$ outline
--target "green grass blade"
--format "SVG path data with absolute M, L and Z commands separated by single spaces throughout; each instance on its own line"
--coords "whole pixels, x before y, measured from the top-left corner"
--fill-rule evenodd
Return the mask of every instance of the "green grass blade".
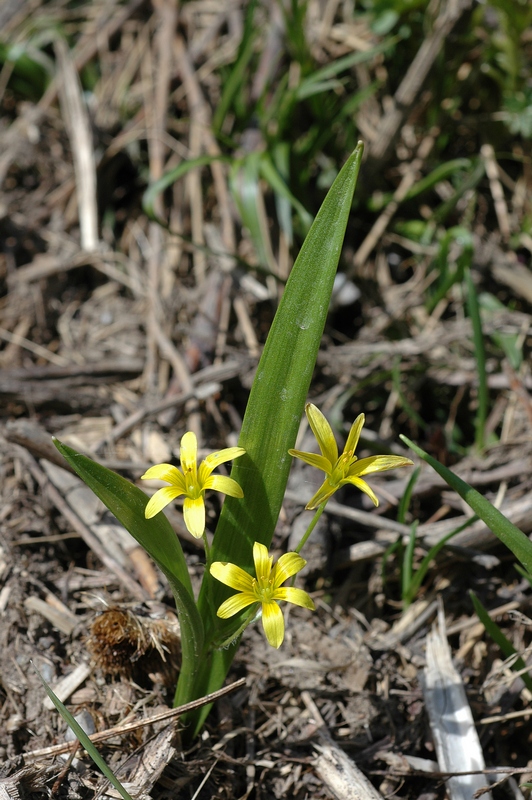
M 400 439 L 436 471 L 446 482 L 449 486 L 455 490 L 484 522 L 489 528 L 514 554 L 528 571 L 532 575 L 532 543 L 525 534 L 521 531 L 485 498 L 468 484 L 425 452 L 405 436 L 401 434 Z
M 462 158 L 458 158 L 439 165 L 430 173 L 413 184 L 413 186 L 406 193 L 402 202 L 406 202 L 415 198 L 422 193 L 431 189 L 442 181 L 452 177 L 458 172 L 465 170 L 471 169 L 472 165 L 471 159 Z M 368 204 L 369 208 L 375 212 L 381 211 L 385 207 L 394 200 L 394 194 L 391 191 L 371 199 Z
M 413 471 L 410 477 L 407 485 L 399 504 L 397 519 L 401 524 L 406 524 L 406 516 L 408 512 L 412 495 L 420 473 L 421 469 L 418 465 Z
M 475 611 L 490 637 L 494 640 L 499 647 L 506 658 L 511 658 L 517 652 L 512 644 L 507 638 L 495 621 L 491 619 L 488 613 L 473 591 L 469 592 Z M 528 690 L 532 692 L 532 678 L 528 671 L 529 668 L 521 657 L 516 657 L 511 666 L 512 669 L 521 673 L 520 675 Z
M 474 515 L 464 523 L 456 528 L 446 535 L 438 542 L 432 546 L 422 560 L 420 565 L 413 576 L 411 576 L 410 584 L 405 589 L 403 596 L 404 607 L 406 608 L 415 598 L 427 573 L 431 563 L 449 540 L 467 528 L 478 520 L 478 516 Z
M 218 156 L 204 155 L 196 158 L 184 161 L 176 167 L 163 175 L 159 180 L 150 185 L 143 195 L 142 203 L 143 209 L 150 219 L 156 221 L 164 227 L 166 227 L 166 222 L 158 217 L 155 212 L 155 203 L 158 196 L 193 169 L 200 168 L 211 164 L 216 161 L 227 160 L 224 156 Z
M 223 90 L 212 119 L 212 128 L 215 135 L 220 133 L 226 116 L 234 101 L 246 93 L 246 80 L 249 80 L 249 65 L 254 53 L 255 43 L 260 30 L 254 25 L 254 16 L 256 5 L 256 0 L 251 0 L 247 8 L 244 28 L 237 58 L 229 74 L 225 76 L 222 84 Z
M 417 521 L 412 524 L 408 541 L 404 552 L 403 559 L 401 580 L 402 592 L 402 598 L 406 608 L 407 603 L 406 599 L 412 578 L 413 561 L 416 539 Z
M 233 198 L 238 208 L 243 224 L 248 230 L 254 245 L 260 264 L 272 273 L 276 273 L 277 268 L 271 247 L 267 225 L 267 220 L 264 214 L 260 181 L 260 164 L 262 157 L 261 152 L 254 152 L 234 162 L 230 172 L 229 183 Z
M 520 334 L 514 333 L 505 333 L 494 330 L 490 333 L 490 337 L 497 346 L 501 348 L 513 369 L 518 371 L 523 361 L 523 355 L 522 342 Z M 488 321 L 492 320 L 496 312 L 507 311 L 506 307 L 493 295 L 484 291 L 478 296 L 478 300 L 481 311 L 481 316 Z
M 36 668 L 37 674 L 43 684 L 48 696 L 60 715 L 74 733 L 82 746 L 87 752 L 93 761 L 112 785 L 119 793 L 124 800 L 132 800 L 132 798 L 108 766 L 86 733 L 68 710 L 48 685 Z
M 515 564 L 515 568 L 522 577 L 526 579 L 531 586 L 532 588 L 532 575 L 531 575 L 519 565 Z
M 377 55 L 384 53 L 392 48 L 401 40 L 402 36 L 392 36 L 370 49 L 349 54 L 338 59 L 317 70 L 305 78 L 300 84 L 297 90 L 297 97 L 306 96 L 309 85 L 322 83 L 350 69 L 357 64 L 363 63 L 372 59 Z
M 312 216 L 291 192 L 275 166 L 269 155 L 265 152 L 261 157 L 259 166 L 261 175 L 267 182 L 275 193 L 281 198 L 289 203 L 297 213 L 306 232 L 310 228 L 312 221 Z
M 392 369 L 392 374 L 393 386 L 397 394 L 402 407 L 407 415 L 421 430 L 425 430 L 427 426 L 423 419 L 412 406 L 408 400 L 402 389 L 401 382 L 400 359 L 396 359 L 393 364 Z
M 480 451 L 485 445 L 485 427 L 488 410 L 488 391 L 484 340 L 478 300 L 475 288 L 469 268 L 465 273 L 465 280 L 467 292 L 467 303 L 473 329 L 473 338 L 479 382 L 478 391 L 478 406 L 475 421 L 475 444 Z

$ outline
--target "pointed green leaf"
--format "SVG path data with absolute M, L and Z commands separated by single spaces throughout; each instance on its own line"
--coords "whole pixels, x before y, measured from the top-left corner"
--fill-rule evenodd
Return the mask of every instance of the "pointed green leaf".
M 315 219 L 293 267 L 261 357 L 248 402 L 239 442 L 247 451 L 233 466 L 231 476 L 242 486 L 244 499 L 226 498 L 213 542 L 212 560 L 233 561 L 252 571 L 253 567 L 252 550 L 254 541 L 258 541 L 269 547 L 282 503 L 291 463 L 288 451 L 295 443 L 327 315 L 333 285 L 362 156 L 363 147 L 359 145 L 337 177 Z M 215 581 L 215 603 L 226 593 L 218 591 L 220 583 Z
M 124 800 L 132 800 L 132 798 L 108 766 L 86 733 L 73 716 L 49 686 L 39 672 L 36 670 L 48 696 L 63 719 L 68 725 L 76 736 L 81 745 L 87 752 L 93 761 L 99 768 L 103 774 Z
M 451 488 L 455 490 L 485 523 L 494 534 L 508 547 L 521 562 L 528 572 L 532 574 L 532 543 L 525 534 L 512 523 L 485 498 L 468 484 L 421 449 L 405 436 L 401 434 L 402 441 L 435 470 L 446 482 Z
M 122 477 L 54 439 L 54 444 L 79 476 L 156 562 L 169 581 L 175 600 L 180 622 L 182 642 L 182 667 L 180 680 L 186 685 L 193 680 L 203 645 L 203 625 L 195 603 L 189 575 L 180 542 L 165 516 L 161 513 L 149 520 L 145 519 L 144 512 L 149 498 L 144 492 Z
M 506 659 L 516 655 L 517 651 L 494 620 L 490 617 L 488 612 L 472 590 L 469 593 L 476 612 L 486 631 L 499 647 Z M 512 669 L 521 672 L 520 676 L 525 684 L 529 691 L 532 691 L 532 678 L 527 670 L 529 669 L 521 657 L 516 657 L 511 664 Z
M 335 179 L 314 221 L 293 267 L 261 357 L 248 402 L 239 443 L 247 451 L 233 467 L 231 475 L 243 487 L 244 499 L 226 498 L 213 541 L 211 560 L 234 562 L 253 574 L 252 548 L 255 541 L 270 545 L 281 507 L 291 464 L 287 450 L 294 446 L 320 344 L 364 148 L 361 142 Z M 206 571 L 198 603 L 206 626 L 207 642 L 228 637 L 239 628 L 240 617 L 222 621 L 216 617 L 216 609 L 231 592 Z M 213 651 L 202 664 L 195 689 L 196 697 L 221 686 L 236 649 L 232 647 L 226 650 Z M 198 730 L 207 711 L 203 709 L 191 721 L 192 731 Z M 179 703 L 185 697 L 178 686 Z

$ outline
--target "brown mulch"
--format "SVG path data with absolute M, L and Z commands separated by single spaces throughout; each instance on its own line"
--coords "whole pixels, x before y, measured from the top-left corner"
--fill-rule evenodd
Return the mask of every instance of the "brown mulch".
M 217 164 L 175 185 L 165 200 L 171 233 L 148 219 L 141 206 L 147 179 L 136 166 L 142 150 L 152 181 L 185 158 L 215 152 L 218 145 L 208 128 L 221 91 L 216 66 L 233 63 L 242 23 L 242 3 L 187 2 L 178 13 L 171 2 L 92 2 L 75 11 L 62 2 L 28 2 L 0 8 L 1 37 L 21 37 L 26 27 L 56 18 L 77 31 L 74 50 L 55 52 L 61 72 L 38 101 L 19 101 L 0 75 L 0 237 L 0 798 L 117 796 L 81 750 L 45 696 L 38 670 L 89 733 L 107 732 L 99 750 L 116 774 L 141 797 L 325 799 L 335 795 L 316 759 L 322 740 L 316 718 L 383 795 L 444 797 L 444 780 L 422 770 L 435 757 L 421 689 L 427 634 L 443 602 L 451 648 L 466 688 L 488 767 L 515 767 L 517 784 L 530 764 L 529 692 L 476 619 L 467 592 L 474 590 L 526 661 L 530 641 L 530 584 L 514 569 L 514 559 L 480 521 L 464 531 L 440 553 L 412 607 L 401 613 L 398 557 L 382 555 L 417 519 L 416 565 L 433 543 L 471 516 L 466 506 L 427 468 L 421 469 L 406 524 L 395 521 L 408 478 L 394 472 L 371 481 L 382 502 L 375 512 L 366 497 L 345 489 L 330 503 L 305 552 L 308 562 L 302 579 L 318 605 L 315 613 L 289 608 L 285 643 L 278 652 L 267 646 L 259 627 L 247 630 L 227 682 L 245 680 L 216 702 L 203 734 L 188 752 L 180 746 L 178 721 L 167 717 L 179 662 L 178 627 L 165 578 L 56 455 L 52 434 L 135 482 L 151 464 L 177 459 L 182 433 L 195 430 L 205 452 L 236 443 L 249 389 L 280 291 L 279 285 L 241 267 L 255 262 L 253 245 L 230 199 L 227 172 Z M 480 205 L 475 225 L 474 281 L 509 307 L 484 319 L 490 404 L 487 431 L 498 434 L 482 455 L 462 455 L 474 437 L 477 373 L 471 328 L 458 285 L 428 314 L 424 294 L 431 281 L 432 248 L 413 250 L 378 214 L 348 232 L 341 267 L 354 294 L 332 306 L 312 387 L 312 400 L 348 424 L 363 410 L 367 417 L 361 449 L 405 452 L 397 435 L 403 432 L 481 491 L 527 534 L 532 532 L 532 378 L 529 359 L 532 340 L 532 283 L 528 269 L 508 244 L 508 233 L 519 232 L 531 179 L 526 167 L 515 180 L 503 174 L 504 193 L 489 228 Z M 360 128 L 369 143 L 368 174 L 395 157 L 390 172 L 397 187 L 404 177 L 420 175 L 432 134 L 415 134 L 409 116 L 385 147 L 375 99 L 361 109 Z M 63 86 L 98 55 L 102 72 L 88 103 L 98 185 L 93 197 L 76 193 L 84 176 L 73 168 L 81 121 Z M 273 545 L 278 554 L 295 545 L 309 521 L 300 498 L 312 496 L 314 475 L 295 464 Z M 373 36 L 364 26 L 322 25 L 313 1 L 308 14 L 317 58 L 325 63 Z M 178 507 L 167 514 L 181 539 L 196 586 L 202 576 L 202 550 L 184 528 Z M 500 332 L 519 338 L 524 354 L 522 369 L 512 369 L 489 337 Z M 280 276 L 295 256 L 274 243 Z M 219 509 L 217 497 L 208 497 L 208 528 L 213 531 Z M 463 436 L 452 450 L 446 444 L 453 429 Z M 520 244 L 530 259 L 531 240 L 524 235 Z M 515 780 L 502 791 L 520 797 Z M 414 120 L 419 98 L 413 95 L 409 109 Z M 484 204 L 496 205 L 487 189 Z

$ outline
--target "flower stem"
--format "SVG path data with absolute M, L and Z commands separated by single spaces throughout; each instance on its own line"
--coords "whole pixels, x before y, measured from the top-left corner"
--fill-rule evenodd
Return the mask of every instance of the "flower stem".
M 317 509 L 306 531 L 301 540 L 293 552 L 299 554 L 312 532 L 325 508 L 327 501 L 324 501 Z
M 210 550 L 208 542 L 206 529 L 205 529 L 202 536 L 205 550 L 206 562 L 206 570 L 208 570 L 210 566 L 211 558 Z
M 247 626 L 261 617 L 262 611 L 262 606 L 259 606 L 258 611 L 255 604 L 250 613 L 246 618 L 237 631 L 221 643 L 216 642 L 214 645 L 216 649 L 223 649 L 228 647 L 239 638 Z

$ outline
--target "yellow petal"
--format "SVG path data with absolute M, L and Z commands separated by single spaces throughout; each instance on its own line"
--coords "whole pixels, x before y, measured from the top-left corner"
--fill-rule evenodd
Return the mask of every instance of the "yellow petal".
M 258 603 L 255 596 L 247 593 L 238 593 L 222 603 L 218 609 L 217 614 L 218 617 L 226 619 L 238 613 L 247 607 L 254 603 Z
M 248 593 L 252 592 L 253 584 L 253 580 L 249 574 L 240 567 L 231 563 L 225 562 L 213 562 L 210 568 L 210 572 L 216 579 L 230 587 L 244 593 Z
M 301 589 L 290 587 L 281 587 L 275 591 L 275 595 L 274 596 L 276 600 L 283 600 L 311 610 L 315 610 L 315 605 L 308 593 Z
M 328 460 L 328 459 L 321 455 L 301 451 L 293 449 L 289 449 L 288 452 L 290 455 L 298 458 L 311 466 L 315 467 L 330 475 L 332 471 L 332 466 Z
M 214 470 L 218 466 L 223 463 L 239 457 L 247 451 L 241 447 L 229 447 L 208 455 L 205 459 L 204 462 L 210 471 Z
M 196 474 L 197 464 L 197 440 L 196 435 L 191 431 L 187 431 L 181 439 L 180 446 L 180 460 L 184 472 L 193 471 L 194 476 Z
M 383 455 L 381 456 L 374 456 L 362 459 L 355 463 L 349 471 L 349 474 L 354 474 L 359 476 L 388 470 L 404 466 L 413 466 L 413 462 L 409 459 L 404 457 Z
M 147 503 L 145 510 L 145 518 L 150 519 L 155 516 L 173 500 L 183 492 L 174 487 L 164 487 L 156 492 Z
M 362 412 L 355 420 L 351 427 L 343 453 L 351 452 L 353 453 L 356 449 L 365 420 L 365 416 Z
M 203 488 L 217 491 L 236 498 L 241 498 L 244 496 L 243 491 L 238 483 L 229 477 L 218 475 L 208 477 L 203 484 Z
M 164 481 L 178 487 L 184 492 L 184 481 L 182 473 L 173 465 L 163 463 L 150 467 L 141 477 L 141 479 L 158 480 Z
M 377 497 L 373 491 L 365 481 L 357 477 L 353 476 L 349 476 L 341 483 L 349 483 L 355 486 L 360 490 L 370 497 L 375 506 L 378 507 L 379 501 Z
M 277 603 L 274 602 L 262 603 L 262 622 L 264 631 L 267 639 L 270 645 L 275 648 L 279 648 L 283 641 L 284 637 L 284 622 L 283 615 Z
M 259 580 L 263 579 L 267 581 L 270 576 L 272 565 L 273 557 L 269 557 L 267 548 L 262 543 L 255 542 L 253 548 L 253 556 L 256 575 Z
M 306 504 L 305 508 L 310 510 L 316 508 L 328 500 L 337 490 L 340 486 L 331 486 L 328 480 L 326 480 L 307 504 Z
M 310 426 L 316 438 L 323 456 L 328 460 L 331 465 L 334 465 L 338 457 L 338 449 L 331 427 L 322 412 L 314 405 L 309 402 L 305 409 Z
M 192 499 L 186 496 L 184 503 L 183 512 L 185 525 L 191 534 L 196 538 L 201 538 L 205 529 L 205 506 L 203 497 Z
M 281 556 L 272 570 L 271 578 L 273 582 L 273 587 L 276 589 L 286 580 L 294 575 L 302 569 L 308 563 L 300 556 L 292 551 Z

